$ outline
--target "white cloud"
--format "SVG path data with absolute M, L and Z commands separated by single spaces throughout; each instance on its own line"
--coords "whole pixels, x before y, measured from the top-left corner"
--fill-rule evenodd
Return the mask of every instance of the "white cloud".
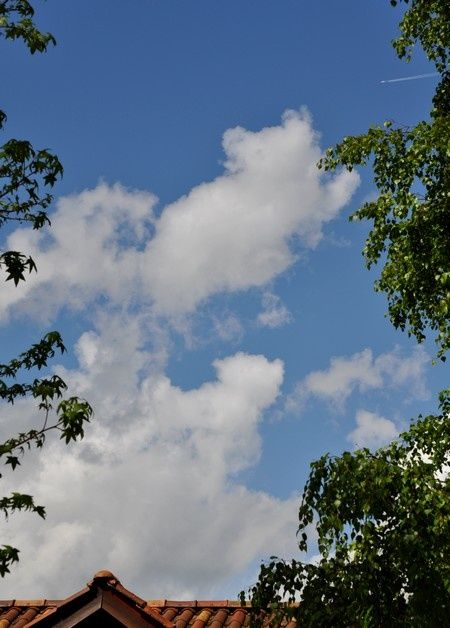
M 377 448 L 390 442 L 398 436 L 399 430 L 394 422 L 376 414 L 363 409 L 356 413 L 356 421 L 357 427 L 348 434 L 347 438 L 355 447 L 362 447 Z
M 283 365 L 280 360 L 269 361 L 264 356 L 241 353 L 214 362 L 217 378 L 189 391 L 178 388 L 156 367 L 151 375 L 140 376 L 144 365 L 158 364 L 158 358 L 140 348 L 142 328 L 122 318 L 102 320 L 102 331 L 84 333 L 78 344 L 79 370 L 62 372 L 72 383 L 72 390 L 91 399 L 97 414 L 83 442 L 68 448 L 56 441 L 47 444 L 43 455 L 26 455 L 23 468 L 14 474 L 14 490 L 29 491 L 47 506 L 48 520 L 42 523 L 33 515 L 21 514 L 9 522 L 2 541 L 17 544 L 22 550 L 21 561 L 3 585 L 3 595 L 52 596 L 70 595 L 99 568 L 112 569 L 126 584 L 147 597 L 210 594 L 270 551 L 288 554 L 295 551 L 297 499 L 281 500 L 262 492 L 250 490 L 236 480 L 236 473 L 258 462 L 261 450 L 259 425 L 267 408 L 277 399 L 283 378 Z
M 255 133 L 238 127 L 225 132 L 223 142 L 226 157 L 224 174 L 213 181 L 193 188 L 189 194 L 166 208 L 156 226 L 156 236 L 148 248 L 146 282 L 160 312 L 175 313 L 193 310 L 198 303 L 214 293 L 246 289 L 253 286 L 262 286 L 289 267 L 297 259 L 288 242 L 296 234 L 307 247 L 315 247 L 321 238 L 323 224 L 335 217 L 340 209 L 347 203 L 358 183 L 358 177 L 344 171 L 327 180 L 315 165 L 320 156 L 317 138 L 307 113 L 286 112 L 280 126 L 267 128 Z
M 424 398 L 427 394 L 425 382 L 425 368 L 429 361 L 429 357 L 422 347 L 415 348 L 410 356 L 403 356 L 400 350 L 397 346 L 393 351 L 374 357 L 371 349 L 367 348 L 348 357 L 331 357 L 329 369 L 311 372 L 295 386 L 294 393 L 288 398 L 287 405 L 288 409 L 298 409 L 312 396 L 326 400 L 336 408 L 342 410 L 346 400 L 355 391 L 364 392 L 370 389 L 378 389 L 384 387 L 395 387 L 408 386 L 409 395 L 414 398 Z
M 82 311 L 88 320 L 97 315 L 96 328 L 82 333 L 77 345 L 78 369 L 58 369 L 76 394 L 88 398 L 97 413 L 84 442 L 67 448 L 59 442 L 48 443 L 43 454 L 31 452 L 12 479 L 14 489 L 29 492 L 48 507 L 48 520 L 42 523 L 30 514 L 14 517 L 2 538 L 22 548 L 21 564 L 5 582 L 4 595 L 57 596 L 69 594 L 101 567 L 114 570 L 130 587 L 146 596 L 207 596 L 269 552 L 287 555 L 295 553 L 297 498 L 282 500 L 240 484 L 237 473 L 257 463 L 261 452 L 260 425 L 266 410 L 277 400 L 283 380 L 283 362 L 241 352 L 213 363 L 217 378 L 190 390 L 181 390 L 165 374 L 173 340 L 163 315 L 171 316 L 172 330 L 191 333 L 188 314 L 213 294 L 264 286 L 296 261 L 294 243 L 313 249 L 321 239 L 323 225 L 334 218 L 351 196 L 359 176 L 344 171 L 331 178 L 315 168 L 321 152 L 307 113 L 287 112 L 279 126 L 252 132 L 239 128 L 226 131 L 223 142 L 226 159 L 222 176 L 196 187 L 154 217 L 155 195 L 100 183 L 95 189 L 59 199 L 49 234 L 21 228 L 9 235 L 8 248 L 29 252 L 35 257 L 40 271 L 17 289 L 7 284 L 0 293 L 0 317 L 22 312 L 52 320 L 63 307 Z M 226 314 L 212 320 L 216 335 L 228 341 L 243 333 L 238 319 Z M 276 326 L 289 316 L 284 306 L 272 295 L 266 302 L 261 324 Z M 28 424 L 35 412 L 23 401 L 10 414 Z
M 280 327 L 292 321 L 292 315 L 278 296 L 266 291 L 263 295 L 262 300 L 263 310 L 258 314 L 257 321 L 258 325 L 263 327 L 276 328 Z
M 27 281 L 16 288 L 9 282 L 3 286 L 0 295 L 0 315 L 5 318 L 13 305 L 19 305 L 29 314 L 47 319 L 63 306 L 83 309 L 101 294 L 106 295 L 113 302 L 121 304 L 139 294 L 140 249 L 148 239 L 156 197 L 148 192 L 127 190 L 118 184 L 111 186 L 101 183 L 95 189 L 59 199 L 50 232 L 34 231 L 28 228 L 19 228 L 9 236 L 6 248 L 31 253 L 38 265 L 38 273 L 27 276 Z
M 157 199 L 150 193 L 128 190 L 117 184 L 111 187 L 101 183 L 95 189 L 59 199 L 49 235 L 21 227 L 8 238 L 8 248 L 32 253 L 38 262 L 39 272 L 18 289 L 7 285 L 0 294 L 0 312 L 5 317 L 12 305 L 26 300 L 26 311 L 48 317 L 61 306 L 83 308 L 101 293 L 118 305 L 136 298 L 153 302 L 156 312 L 177 315 L 193 312 L 198 304 L 213 294 L 263 286 L 294 263 L 297 255 L 290 244 L 294 236 L 306 247 L 314 248 L 321 239 L 323 225 L 334 218 L 349 200 L 359 181 L 357 174 L 343 171 L 331 177 L 318 170 L 315 164 L 321 155 L 318 140 L 307 113 L 288 111 L 283 117 L 281 125 L 251 132 L 239 127 L 225 132 L 223 142 L 226 157 L 223 174 L 212 181 L 195 186 L 189 193 L 164 208 L 158 220 L 152 214 Z

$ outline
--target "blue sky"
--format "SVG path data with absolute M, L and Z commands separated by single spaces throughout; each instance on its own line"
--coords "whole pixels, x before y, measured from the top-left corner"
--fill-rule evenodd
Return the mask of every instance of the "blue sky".
M 65 164 L 64 180 L 56 186 L 52 229 L 40 236 L 24 229 L 3 231 L 4 244 L 33 252 L 40 272 L 22 287 L 4 287 L 0 302 L 2 348 L 11 357 L 49 329 L 60 329 L 69 348 L 68 357 L 55 363 L 74 391 L 92 401 L 97 416 L 83 443 L 67 449 L 52 441 L 40 455 L 31 455 L 7 483 L 34 493 L 47 505 L 48 519 L 44 524 L 24 515 L 9 524 L 4 536 L 22 548 L 21 564 L 0 587 L 3 596 L 67 596 L 100 568 L 109 568 L 144 597 L 232 597 L 255 578 L 259 561 L 274 553 L 290 556 L 295 550 L 296 510 L 310 461 L 328 450 L 334 454 L 359 444 L 374 447 L 394 437 L 417 413 L 435 410 L 435 392 L 444 386 L 444 365 L 431 366 L 433 343 L 420 348 L 386 322 L 384 297 L 373 292 L 375 273 L 364 268 L 361 252 L 368 225 L 348 223 L 348 217 L 374 190 L 369 171 L 323 176 L 314 167 L 321 151 L 341 138 L 388 118 L 409 125 L 426 115 L 436 79 L 381 85 L 382 80 L 432 71 L 420 53 L 409 66 L 397 60 L 389 42 L 395 36 L 399 14 L 387 2 L 214 1 L 130 0 L 126 6 L 117 0 L 39 2 L 37 22 L 55 35 L 59 44 L 45 55 L 30 57 L 20 44 L 2 43 L 2 108 L 9 114 L 5 137 L 29 137 L 37 147 L 51 147 Z M 6 415 L 5 435 L 36 419 L 32 406 L 22 403 Z

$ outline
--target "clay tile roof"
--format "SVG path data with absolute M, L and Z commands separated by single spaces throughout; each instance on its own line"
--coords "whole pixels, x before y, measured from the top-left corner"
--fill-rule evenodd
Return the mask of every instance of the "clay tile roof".
M 109 612 L 126 626 L 140 626 L 147 625 L 156 628 L 242 628 L 249 625 L 249 607 L 243 607 L 238 601 L 222 600 L 197 600 L 187 601 L 156 599 L 146 601 L 125 588 L 111 571 L 103 570 L 96 573 L 93 578 L 84 589 L 63 600 L 0 600 L 0 628 L 42 628 L 58 625 L 78 625 L 78 620 L 96 612 Z M 291 621 L 285 628 L 295 628 L 295 622 Z M 131 619 L 127 620 L 128 614 Z
M 205 628 L 212 614 L 212 610 L 210 609 L 203 609 L 197 615 L 195 620 L 192 624 L 192 628 Z
M 27 600 L 12 600 L 8 608 L 4 601 L 0 601 L 0 628 L 7 628 L 12 627 L 17 628 L 27 626 L 38 617 L 42 617 L 52 612 L 55 607 L 50 605 L 46 600 L 40 600 L 41 603 L 37 606 L 31 606 Z
M 240 628 L 244 625 L 247 615 L 247 611 L 242 609 L 238 609 L 233 612 L 233 613 L 230 618 L 230 620 L 228 624 L 228 628 Z
M 196 611 L 192 608 L 184 608 L 174 621 L 175 628 L 187 628 L 191 619 L 192 619 Z
M 177 615 L 179 611 L 175 608 L 167 608 L 169 609 L 165 609 L 162 614 L 167 620 L 171 621 L 175 620 L 174 619 Z
M 225 623 L 228 617 L 228 609 L 220 608 L 222 609 L 220 609 L 214 613 L 213 618 L 210 624 L 210 628 L 222 628 L 222 627 Z

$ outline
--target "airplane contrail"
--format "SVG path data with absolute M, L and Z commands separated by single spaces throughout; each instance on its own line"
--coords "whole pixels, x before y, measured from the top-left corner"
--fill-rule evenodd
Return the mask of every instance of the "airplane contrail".
M 380 81 L 380 83 L 393 83 L 406 81 L 419 79 L 431 77 L 435 76 L 439 76 L 438 75 L 438 72 L 428 73 L 411 76 Z

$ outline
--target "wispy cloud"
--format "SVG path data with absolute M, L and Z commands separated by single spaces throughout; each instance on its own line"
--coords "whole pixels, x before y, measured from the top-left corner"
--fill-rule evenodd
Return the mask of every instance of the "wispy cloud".
M 258 315 L 257 322 L 261 327 L 278 328 L 292 321 L 292 315 L 278 296 L 270 292 L 264 292 L 262 299 L 263 310 Z
M 318 370 L 310 373 L 302 380 L 296 384 L 294 391 L 287 399 L 286 406 L 288 410 L 300 410 L 310 397 L 323 399 L 338 411 L 342 411 L 349 396 L 355 391 L 364 392 L 371 389 L 378 389 L 383 387 L 396 388 L 407 386 L 411 397 L 418 398 L 426 398 L 427 394 L 424 375 L 426 366 L 429 362 L 429 355 L 420 347 L 416 348 L 409 356 L 404 356 L 397 346 L 393 351 L 384 353 L 374 358 L 372 350 L 367 348 L 350 356 L 331 357 L 329 368 L 322 370 Z

